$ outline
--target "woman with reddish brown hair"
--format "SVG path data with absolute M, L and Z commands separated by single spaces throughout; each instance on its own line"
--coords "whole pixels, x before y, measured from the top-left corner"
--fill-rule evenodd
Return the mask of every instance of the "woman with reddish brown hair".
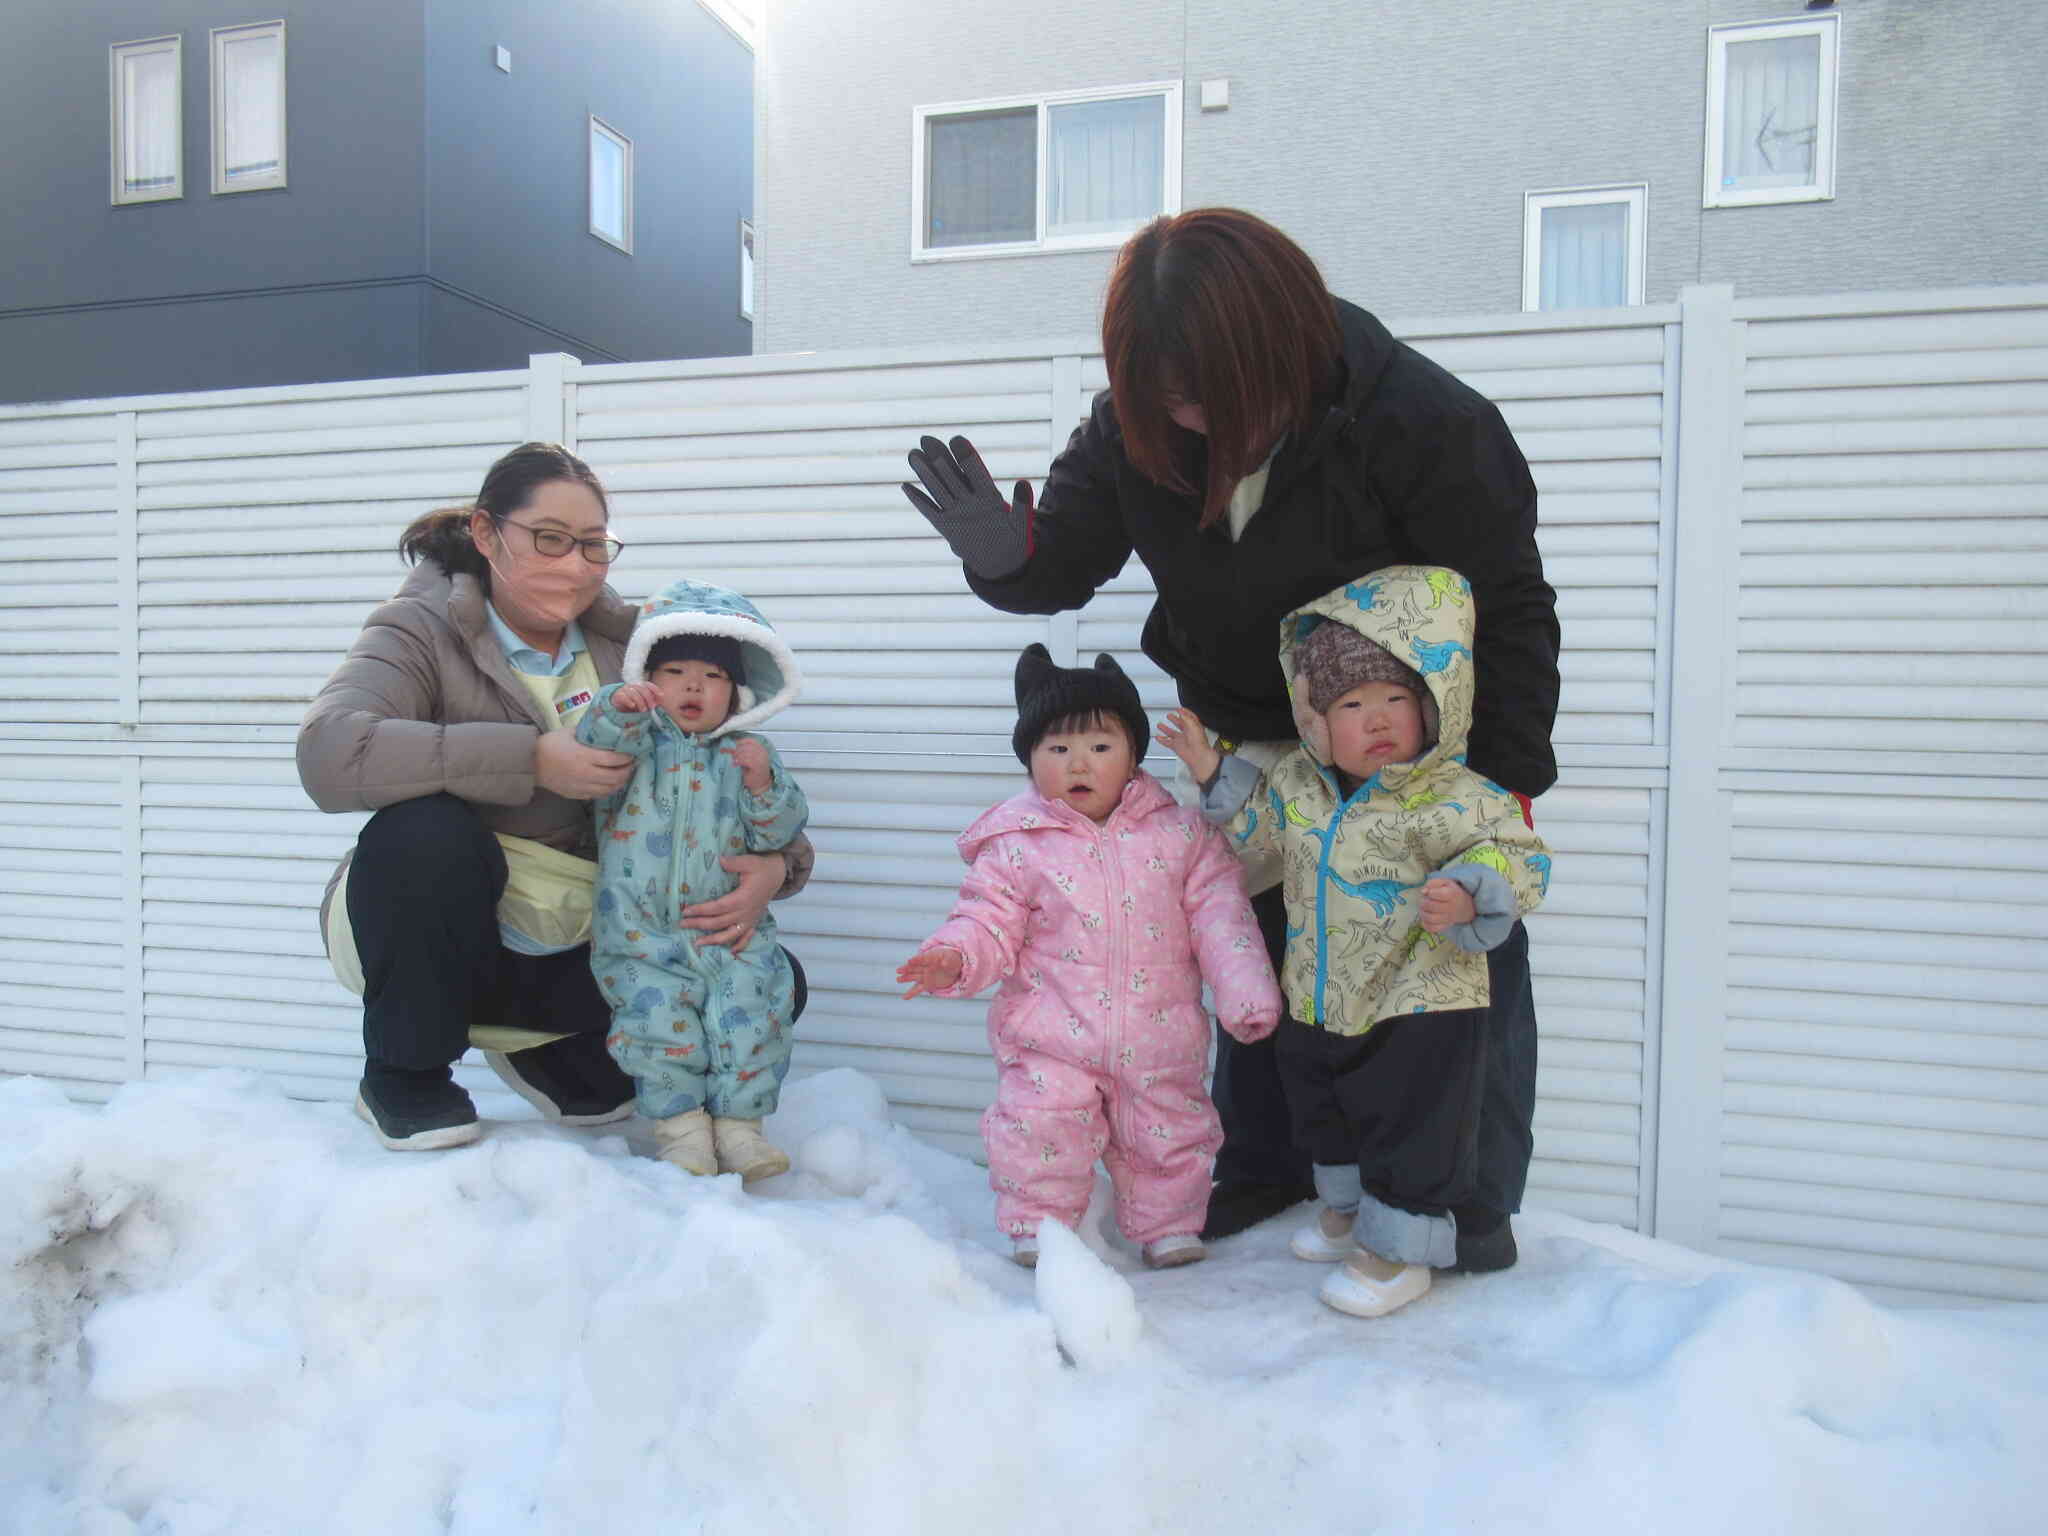
M 1277 755 L 1295 745 L 1295 727 L 1277 655 L 1282 616 L 1353 577 L 1393 564 L 1449 565 L 1471 580 L 1478 616 L 1474 648 L 1478 682 L 1468 766 L 1528 800 L 1556 781 L 1550 736 L 1558 698 L 1556 601 L 1536 544 L 1536 492 L 1526 464 L 1497 409 L 1466 385 L 1392 336 L 1373 315 L 1330 294 L 1311 258 L 1279 230 L 1240 210 L 1199 209 L 1153 221 L 1120 250 L 1106 295 L 1102 337 L 1111 382 L 1051 467 L 1036 506 L 1026 480 L 1005 497 L 966 438 L 922 438 L 904 493 L 948 540 L 976 594 L 1003 612 L 1047 614 L 1082 607 L 1137 554 L 1158 591 L 1141 639 L 1144 652 L 1177 683 L 1178 698 L 1241 756 Z M 1474 1200 L 1457 1208 L 1459 1270 L 1493 1270 L 1516 1261 L 1509 1216 L 1519 1207 L 1532 1146 L 1537 1029 L 1520 924 L 1489 957 L 1492 999 Z M 1205 1236 L 1228 1236 L 1313 1195 L 1307 1158 L 1292 1146 L 1272 1048 L 1218 1037 L 1214 1096 L 1226 1130 Z M 1285 940 L 1277 869 L 1246 871 L 1276 969 Z

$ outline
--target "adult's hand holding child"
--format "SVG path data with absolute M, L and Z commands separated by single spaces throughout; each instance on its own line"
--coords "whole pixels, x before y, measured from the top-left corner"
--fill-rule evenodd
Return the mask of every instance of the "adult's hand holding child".
M 613 792 L 625 785 L 634 763 L 630 756 L 580 744 L 571 729 L 561 727 L 538 736 L 534 754 L 534 776 L 541 787 L 572 800 L 592 800 Z

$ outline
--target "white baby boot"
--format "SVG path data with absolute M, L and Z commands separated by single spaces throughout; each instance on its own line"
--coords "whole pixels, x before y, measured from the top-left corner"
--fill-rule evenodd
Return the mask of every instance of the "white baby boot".
M 743 1183 L 751 1183 L 787 1172 L 790 1166 L 788 1155 L 761 1136 L 759 1119 L 716 1118 L 710 1124 L 715 1145 L 717 1172 L 740 1174 Z
M 714 1151 L 713 1122 L 705 1110 L 701 1108 L 683 1114 L 656 1120 L 653 1128 L 661 1158 L 691 1174 L 701 1176 L 715 1176 L 719 1171 L 719 1161 Z

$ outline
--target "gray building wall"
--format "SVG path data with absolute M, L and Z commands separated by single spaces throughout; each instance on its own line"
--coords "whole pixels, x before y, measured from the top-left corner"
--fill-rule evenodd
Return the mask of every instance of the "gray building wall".
M 2048 95 L 2038 84 L 2048 57 L 2048 8 L 2026 0 L 1939 7 L 1912 0 L 1848 0 L 1834 8 L 1842 27 L 1836 198 L 1820 203 L 1701 209 L 1707 26 L 1810 14 L 1797 0 L 1498 0 L 1270 0 L 1139 0 L 1118 9 L 1080 0 L 864 0 L 778 0 L 768 8 L 756 93 L 759 232 L 756 349 L 772 351 L 1093 332 L 1111 252 L 1067 253 L 913 265 L 908 257 L 912 107 L 922 104 L 1167 79 L 1184 81 L 1182 206 L 1246 206 L 1291 232 L 1318 259 L 1335 291 L 1407 318 L 1519 309 L 1524 192 L 1620 182 L 1647 182 L 1647 298 L 1668 300 L 1685 284 L 1729 281 L 1747 295 L 2034 281 L 2048 275 L 2038 228 L 2048 184 Z M 1198 83 L 1229 79 L 1229 110 L 1201 113 Z
M 347 7 L 283 0 L 259 11 L 225 9 L 215 0 L 37 0 L 12 16 L 0 77 L 0 134 L 11 150 L 0 162 L 0 401 L 258 384 L 417 371 L 421 301 L 406 282 L 422 273 L 423 86 L 420 0 L 352 0 Z M 209 29 L 281 16 L 288 23 L 288 186 L 216 197 L 210 193 Z M 183 197 L 116 207 L 109 204 L 109 46 L 172 33 L 182 34 Z
M 585 0 L 560 6 L 491 0 L 431 0 L 426 30 L 427 250 L 436 290 L 426 372 L 505 366 L 535 350 L 565 350 L 592 361 L 731 355 L 752 351 L 752 327 L 739 314 L 738 223 L 753 210 L 752 54 L 692 0 Z M 586 114 L 595 114 L 634 142 L 633 253 L 622 252 L 587 233 Z M 555 338 L 530 346 L 531 326 L 543 320 Z M 512 51 L 509 75 L 492 62 L 497 44 Z
M 747 353 L 752 328 L 738 316 L 738 219 L 751 209 L 751 54 L 690 0 L 580 0 L 559 7 L 504 0 L 279 0 L 261 10 L 223 9 L 219 0 L 34 0 L 9 17 L 8 47 L 0 53 L 0 252 L 0 402 L 116 395 L 521 366 L 530 352 L 564 350 L 593 361 Z M 288 186 L 216 197 L 210 190 L 209 29 L 278 17 L 287 21 Z M 109 205 L 109 46 L 174 33 L 182 35 L 183 197 L 118 207 Z M 636 140 L 636 252 L 628 257 L 588 235 L 584 112 L 595 111 Z M 512 75 L 491 62 L 496 43 L 514 50 Z

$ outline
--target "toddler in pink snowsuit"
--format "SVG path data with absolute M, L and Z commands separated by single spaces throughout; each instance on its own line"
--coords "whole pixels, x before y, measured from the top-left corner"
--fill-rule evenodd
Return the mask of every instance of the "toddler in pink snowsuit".
M 1041 644 L 1020 656 L 1015 681 L 1019 718 L 1012 745 L 1031 771 L 1032 787 L 980 816 L 957 841 L 970 867 L 951 915 L 897 974 L 917 994 L 966 998 L 1001 980 L 987 1023 L 999 1070 L 996 1099 L 981 1121 L 1000 1228 L 1012 1237 L 1018 1263 L 1036 1264 L 1038 1224 L 1048 1218 L 1074 1228 L 1086 1213 L 1098 1156 L 1111 1174 L 1118 1226 L 1154 1268 L 1197 1262 L 1221 1123 L 1203 1085 L 1211 1032 L 1200 1001 L 1205 980 L 1224 1028 L 1249 1043 L 1273 1031 L 1282 1002 L 1235 857 L 1219 833 L 1139 767 L 1150 730 L 1134 686 L 1107 654 L 1091 669 L 1057 668 Z

